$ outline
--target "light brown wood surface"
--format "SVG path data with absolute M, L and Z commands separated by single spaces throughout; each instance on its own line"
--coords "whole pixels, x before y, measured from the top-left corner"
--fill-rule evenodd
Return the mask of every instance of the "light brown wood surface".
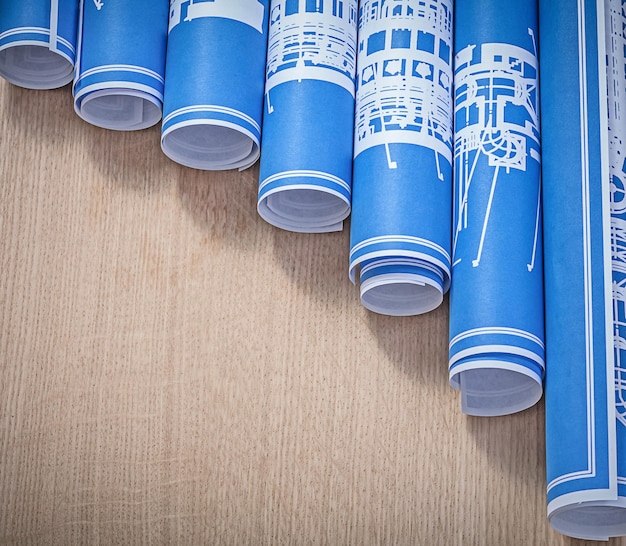
M 74 115 L 69 88 L 45 92 L 22 90 L 0 82 L 0 544 L 113 544 L 544 545 L 583 544 L 552 532 L 546 520 L 543 404 L 508 418 L 474 419 L 461 415 L 459 398 L 447 380 L 447 304 L 424 317 L 390 318 L 366 312 L 347 276 L 349 233 L 307 235 L 282 232 L 266 224 L 256 214 L 257 167 L 241 172 L 204 173 L 176 165 L 160 153 L 158 127 L 137 133 L 116 133 L 91 127 Z

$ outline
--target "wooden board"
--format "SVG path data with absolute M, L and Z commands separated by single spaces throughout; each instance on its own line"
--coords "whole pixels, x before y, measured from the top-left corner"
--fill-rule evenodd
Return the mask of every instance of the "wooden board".
M 307 235 L 282 232 L 264 223 L 255 212 L 258 169 L 210 173 L 179 167 L 160 153 L 158 127 L 137 133 L 119 133 L 93 128 L 74 115 L 69 88 L 45 92 L 22 90 L 0 82 L 0 544 L 300 544 L 578 545 L 551 530 L 546 520 L 543 404 L 511 417 L 484 419 L 462 416 L 458 394 L 447 385 L 447 305 L 425 316 L 397 319 L 364 311 L 347 276 L 349 233 Z

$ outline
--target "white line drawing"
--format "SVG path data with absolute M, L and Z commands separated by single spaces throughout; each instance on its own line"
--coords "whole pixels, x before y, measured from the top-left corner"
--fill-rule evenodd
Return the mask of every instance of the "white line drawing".
M 512 169 L 526 172 L 528 159 L 540 162 L 539 125 L 538 121 L 537 66 L 536 54 L 514 45 L 501 43 L 487 43 L 480 46 L 470 45 L 456 54 L 455 83 L 455 150 L 457 210 L 457 219 L 452 249 L 456 248 L 460 232 L 468 226 L 470 191 L 479 157 L 487 157 L 488 165 L 494 169 L 491 185 L 476 256 L 472 261 L 472 267 L 479 267 L 481 260 L 499 174 L 503 168 L 507 174 Z M 535 266 L 540 225 L 540 193 L 537 187 L 537 203 L 532 247 L 526 267 L 531 273 Z M 534 48 L 535 40 L 533 30 L 527 29 Z
M 613 286 L 612 294 L 613 300 L 614 352 L 615 362 L 616 413 L 618 422 L 626 427 L 626 155 L 625 151 L 626 141 L 626 36 L 623 30 L 626 23 L 626 0 L 608 2 L 606 16 L 607 34 L 608 114 L 611 221 L 611 239 Z
M 479 244 L 478 253 L 476 259 L 472 260 L 472 264 L 475 268 L 480 264 L 484 243 L 492 206 L 498 175 L 500 167 L 499 165 L 496 165 L 490 190 L 488 202 Z
M 269 114 L 273 112 L 269 92 L 274 87 L 288 81 L 298 81 L 315 79 L 330 82 L 343 87 L 354 96 L 354 77 L 356 62 L 356 44 L 357 0 L 274 0 L 271 5 L 269 29 L 268 57 L 266 75 L 266 91 Z
M 452 0 L 432 0 L 428 2 L 413 0 L 363 0 L 359 9 L 359 27 L 355 155 L 374 146 L 385 145 L 388 169 L 397 168 L 397 162 L 392 158 L 389 145 L 395 143 L 406 143 L 430 147 L 434 152 L 439 181 L 444 179 L 440 164 L 440 155 L 452 162 L 452 103 L 451 90 Z
M 251 27 L 263 35 L 263 23 L 265 11 L 265 6 L 258 0 L 170 0 L 169 31 L 179 24 L 192 21 L 199 18 L 218 17 L 238 21 Z
M 589 203 L 590 186 L 589 141 L 589 118 L 588 113 L 589 101 L 587 93 L 587 46 L 585 0 L 577 0 L 578 46 L 578 68 L 580 128 L 580 143 L 582 206 L 581 216 L 583 232 L 583 276 L 585 309 L 584 313 L 585 365 L 587 444 L 586 468 L 557 476 L 547 484 L 548 496 L 554 487 L 574 480 L 595 478 L 597 474 L 596 455 L 596 411 L 595 392 L 596 388 L 593 371 L 594 361 L 594 346 L 593 325 L 594 315 L 592 286 L 593 280 L 591 261 L 591 217 Z M 548 503 L 548 512 L 551 513 L 551 505 L 556 499 Z
M 95 6 L 98 11 L 100 11 L 104 5 L 105 4 L 101 1 L 103 0 L 93 0 Z

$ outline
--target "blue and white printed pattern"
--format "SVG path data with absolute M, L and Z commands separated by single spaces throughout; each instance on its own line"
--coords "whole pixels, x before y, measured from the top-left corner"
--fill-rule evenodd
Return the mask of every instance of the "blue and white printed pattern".
M 544 366 L 543 283 L 540 197 L 540 143 L 538 110 L 537 5 L 535 0 L 504 3 L 499 0 L 467 0 L 457 4 L 455 38 L 455 115 L 453 263 L 453 282 L 450 304 L 450 383 L 463 393 L 464 412 L 480 415 L 499 415 L 523 410 L 537 402 L 541 396 Z M 480 381 L 472 389 L 468 376 L 480 375 Z
M 79 47 L 73 91 L 76 111 L 86 121 L 105 128 L 123 130 L 137 130 L 156 124 L 161 118 L 163 99 L 169 0 L 140 0 L 130 3 L 119 0 L 99 1 L 81 0 L 79 23 Z
M 613 284 L 613 306 L 616 414 L 617 419 L 618 493 L 621 498 L 626 499 L 626 432 L 626 0 L 610 0 L 607 4 L 606 17 L 607 39 L 608 111 L 608 125 L 611 213 L 611 241 Z
M 17 2 L 10 0 L 0 0 L 0 74 L 12 83 L 30 88 L 43 89 L 60 87 L 72 81 L 76 50 L 78 0 L 21 0 Z M 47 51 L 53 55 L 43 53 Z
M 271 102 L 269 95 L 271 89 L 285 82 L 312 80 L 332 83 L 343 88 L 354 97 L 356 57 L 357 0 L 273 0 L 271 4 L 265 90 L 268 102 Z
M 610 153 L 610 142 L 617 134 L 607 126 L 616 122 L 616 90 L 607 90 L 607 44 L 612 45 L 611 20 L 624 9 L 619 0 L 540 0 L 542 72 L 551 76 L 543 79 L 541 96 L 544 224 L 546 302 L 546 433 L 548 517 L 553 528 L 576 538 L 601 539 L 626 534 L 626 501 L 623 476 L 624 432 L 616 402 L 616 380 L 622 368 L 616 368 L 615 349 L 620 350 L 619 258 L 619 232 L 615 229 L 620 200 L 615 168 L 611 174 L 610 163 L 617 165 L 617 153 Z M 623 87 L 623 67 L 619 78 L 610 75 L 615 62 L 624 66 L 623 50 L 609 54 L 609 82 Z M 564 94 L 563 88 L 574 92 Z
M 180 23 L 205 18 L 223 18 L 247 25 L 261 34 L 264 34 L 264 16 L 265 8 L 262 2 L 255 0 L 238 0 L 234 2 L 226 0 L 170 0 L 169 32 Z
M 357 0 L 273 0 L 271 4 L 266 82 L 258 209 L 262 217 L 276 226 L 294 231 L 319 232 L 339 230 L 350 211 L 351 195 L 353 119 L 354 104 L 357 26 Z
M 164 153 L 181 164 L 200 169 L 215 170 L 250 167 L 259 157 L 265 64 L 267 47 L 268 0 L 170 0 L 169 27 L 163 121 L 161 143 Z
M 377 312 L 395 315 L 410 315 L 428 311 L 438 306 L 449 286 L 452 177 L 452 40 L 453 2 L 449 0 L 362 0 L 359 9 L 359 40 L 358 44 L 352 217 L 351 230 L 350 275 L 354 281 L 359 266 L 361 300 L 366 307 Z

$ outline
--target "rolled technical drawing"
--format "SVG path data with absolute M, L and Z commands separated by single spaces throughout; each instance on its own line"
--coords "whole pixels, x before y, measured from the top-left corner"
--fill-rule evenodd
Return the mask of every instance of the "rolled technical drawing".
M 13 84 L 30 89 L 51 89 L 61 87 L 73 80 L 76 46 L 78 0 L 22 0 L 18 2 L 11 0 L 0 0 L 0 75 Z
M 541 397 L 544 371 L 544 325 L 540 175 L 540 145 L 538 103 L 537 0 L 520 0 L 511 3 L 498 0 L 464 0 L 456 3 L 455 52 L 455 119 L 453 257 L 453 280 L 450 297 L 450 338 L 449 371 L 451 385 L 461 391 L 463 413 L 475 415 L 501 415 L 523 410 L 535 404 Z
M 259 157 L 265 64 L 266 59 L 269 0 L 170 0 L 169 29 L 167 52 L 164 109 L 161 139 L 161 146 L 164 153 L 174 161 L 193 168 L 208 170 L 244 169 L 254 164 Z
M 305 232 L 324 232 L 342 230 L 344 220 L 350 213 L 351 197 L 357 21 L 357 0 L 343 0 L 308 2 L 304 0 L 272 0 L 269 27 L 268 58 L 267 62 L 258 208 L 260 215 L 271 224 L 287 230 Z
M 554 529 L 576 538 L 597 539 L 626 535 L 626 374 L 622 359 L 626 348 L 625 235 L 624 181 L 626 90 L 623 26 L 626 22 L 625 3 L 620 0 L 540 0 L 541 42 L 540 60 L 543 77 L 541 91 L 546 311 L 546 431 L 548 518 Z M 607 86 L 607 52 L 609 65 Z
M 453 0 L 432 0 L 426 3 L 415 0 L 360 0 L 359 25 L 352 215 L 351 226 L 350 277 L 354 282 L 359 268 L 361 300 L 365 307 L 375 312 L 397 316 L 419 314 L 436 308 L 442 301 L 450 281 L 450 250 L 452 175 L 452 36 Z
M 75 110 L 81 118 L 94 125 L 112 130 L 138 130 L 152 126 L 161 119 L 163 96 L 169 0 L 140 0 L 128 3 L 118 0 L 81 0 L 79 17 L 78 52 L 73 90 Z

